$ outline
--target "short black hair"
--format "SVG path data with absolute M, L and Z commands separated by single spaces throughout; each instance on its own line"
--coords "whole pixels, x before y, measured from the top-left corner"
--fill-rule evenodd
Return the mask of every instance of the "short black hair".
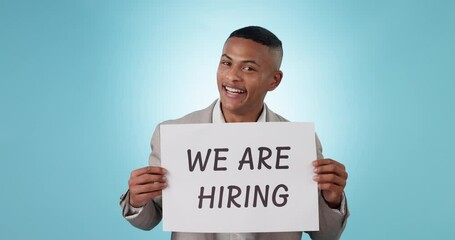
M 227 38 L 235 37 L 253 40 L 254 41 L 258 43 L 262 44 L 271 48 L 277 48 L 282 51 L 282 43 L 275 34 L 274 34 L 270 31 L 262 27 L 256 26 L 248 26 L 243 28 L 236 30 L 230 34 L 231 35 Z

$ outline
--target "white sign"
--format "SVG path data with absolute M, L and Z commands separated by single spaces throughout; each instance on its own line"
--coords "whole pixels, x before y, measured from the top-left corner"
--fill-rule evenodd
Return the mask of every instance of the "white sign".
M 163 192 L 163 230 L 181 232 L 272 232 L 295 231 L 319 231 L 318 204 L 318 193 L 317 184 L 312 179 L 314 174 L 311 162 L 316 159 L 315 132 L 313 123 L 274 122 L 270 123 L 191 124 L 173 125 L 161 125 L 160 131 L 161 139 L 161 154 L 162 166 L 168 170 L 167 178 L 168 186 Z

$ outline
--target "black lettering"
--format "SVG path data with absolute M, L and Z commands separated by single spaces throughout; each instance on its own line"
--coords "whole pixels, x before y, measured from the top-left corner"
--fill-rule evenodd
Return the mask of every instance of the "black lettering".
M 272 154 L 272 152 L 269 148 L 265 147 L 260 147 L 258 148 L 259 152 L 259 158 L 258 169 L 261 169 L 261 167 L 263 164 L 266 168 L 271 169 L 271 166 L 266 163 L 265 160 L 269 159 Z M 263 154 L 265 150 L 267 153 L 267 155 L 265 157 Z
M 199 199 L 199 203 L 198 208 L 201 209 L 202 207 L 202 200 L 205 198 L 210 199 L 210 208 L 213 208 L 214 202 L 215 192 L 216 188 L 214 185 L 211 189 L 211 194 L 209 195 L 203 195 L 204 193 L 204 187 L 201 187 L 200 189 L 200 193 L 198 197 Z
M 199 150 L 197 153 L 194 161 L 192 163 L 191 150 L 192 149 L 188 149 L 187 152 L 188 157 L 188 161 L 189 171 L 192 172 L 193 172 L 196 166 L 197 162 L 199 162 L 199 166 L 201 171 L 205 171 L 208 161 L 209 158 L 211 153 L 211 149 L 209 149 L 207 150 L 207 154 L 205 158 L 205 162 L 202 162 L 202 158 L 201 153 Z
M 290 157 L 287 155 L 282 155 L 281 152 L 283 150 L 288 150 L 292 149 L 288 146 L 284 147 L 276 147 L 277 152 L 276 165 L 276 169 L 289 169 L 289 166 L 287 165 L 283 165 L 285 166 L 280 165 L 280 160 L 283 159 L 287 159 Z
M 245 195 L 246 193 L 245 199 L 245 203 L 244 207 L 247 208 L 249 204 L 250 187 L 248 184 L 246 187 Z
M 252 148 L 248 147 L 246 148 L 241 161 L 239 161 L 239 165 L 238 170 L 242 170 L 244 164 L 248 163 L 250 166 L 250 170 L 252 170 L 254 169 L 254 165 L 252 160 L 252 156 L 251 149 Z
M 238 208 L 240 208 L 242 206 L 236 202 L 235 199 L 241 195 L 241 191 L 240 187 L 232 185 L 231 185 L 227 187 L 229 191 L 227 203 L 227 208 L 231 208 L 231 204 L 233 204 Z M 235 190 L 238 192 L 235 194 L 233 194 L 233 190 Z
M 259 195 L 260 195 L 261 200 L 264 207 L 267 207 L 268 203 L 268 197 L 269 189 L 269 185 L 266 185 L 266 187 L 265 194 L 262 193 L 260 186 L 256 185 L 254 189 L 254 196 L 253 203 L 253 207 L 257 207 L 258 194 Z
M 284 207 L 282 206 L 286 205 L 289 194 L 280 194 L 279 197 L 284 200 L 280 203 L 277 202 L 277 193 L 280 188 L 283 188 L 285 192 L 288 192 L 288 188 L 287 186 L 283 184 L 279 184 L 274 190 L 272 196 L 272 200 L 274 205 L 278 207 Z
M 223 198 L 224 186 L 221 186 L 220 188 L 220 192 L 219 196 L 221 197 L 219 197 L 218 208 L 222 208 L 222 202 Z
M 228 158 L 219 156 L 219 152 L 226 152 L 230 149 L 226 148 L 215 148 L 214 150 L 215 152 L 215 156 L 214 171 L 225 171 L 228 169 L 225 167 L 218 167 L 218 163 L 220 160 L 224 161 Z

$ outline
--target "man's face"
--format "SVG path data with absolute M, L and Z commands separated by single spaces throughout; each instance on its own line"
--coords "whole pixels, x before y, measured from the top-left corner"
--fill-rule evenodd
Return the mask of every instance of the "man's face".
M 267 92 L 275 89 L 280 82 L 282 75 L 278 68 L 279 62 L 277 53 L 266 46 L 248 39 L 233 37 L 228 39 L 224 46 L 217 73 L 217 83 L 224 115 L 247 116 L 251 114 L 258 114 L 262 108 L 264 99 Z

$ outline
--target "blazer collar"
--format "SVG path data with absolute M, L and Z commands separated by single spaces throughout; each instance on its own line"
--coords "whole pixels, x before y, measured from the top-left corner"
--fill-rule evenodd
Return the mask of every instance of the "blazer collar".
M 266 104 L 264 104 L 266 112 L 266 122 L 279 122 L 285 120 L 282 118 L 280 118 L 280 116 L 272 111 L 273 110 L 270 110 Z M 209 123 L 213 123 L 213 119 L 212 118 L 213 114 L 213 110 L 216 105 L 217 100 L 215 100 L 210 106 L 203 110 L 204 114 L 205 115 L 203 119 L 206 120 L 203 122 Z

